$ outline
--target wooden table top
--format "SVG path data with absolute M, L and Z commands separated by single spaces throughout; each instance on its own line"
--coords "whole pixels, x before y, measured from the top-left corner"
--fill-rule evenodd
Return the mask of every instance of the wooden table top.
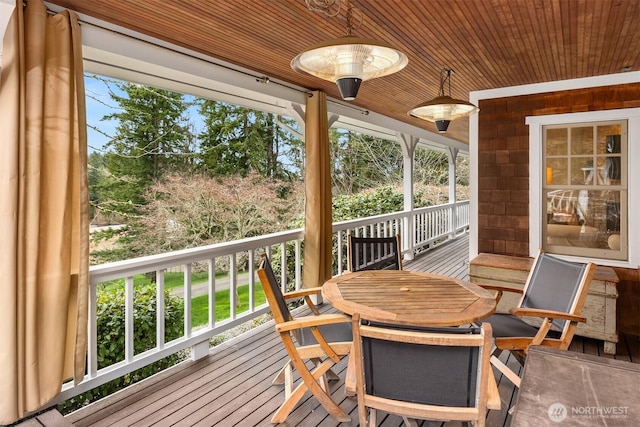
M 361 317 L 369 320 L 419 326 L 458 326 L 484 319 L 495 312 L 496 305 L 493 294 L 474 284 L 448 277 L 428 273 L 403 270 L 372 270 L 344 274 L 328 280 L 322 287 L 323 298 L 327 300 L 337 309 L 348 314 L 360 313 Z

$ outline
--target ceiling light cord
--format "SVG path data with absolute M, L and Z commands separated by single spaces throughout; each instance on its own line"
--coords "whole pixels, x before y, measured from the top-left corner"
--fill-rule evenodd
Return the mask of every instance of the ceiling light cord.
M 448 96 L 451 96 L 451 77 L 454 73 L 455 72 L 451 69 L 442 68 L 440 75 L 440 83 L 439 96 L 445 96 L 444 89 L 444 87 L 448 80 Z

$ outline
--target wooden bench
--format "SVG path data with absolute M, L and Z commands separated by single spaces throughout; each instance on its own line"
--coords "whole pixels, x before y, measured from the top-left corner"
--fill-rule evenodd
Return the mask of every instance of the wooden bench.
M 619 279 L 612 267 L 598 266 L 586 300 L 582 315 L 587 318 L 587 322 L 579 324 L 576 331 L 576 335 L 603 340 L 605 354 L 615 354 L 618 337 L 616 322 L 616 302 L 618 295 L 617 286 Z M 469 276 L 471 282 L 478 283 L 509 285 L 522 288 L 526 281 L 533 262 L 532 258 L 483 253 L 470 261 Z M 497 307 L 497 312 L 505 312 L 510 308 L 516 305 L 521 295 L 515 294 L 505 294 Z

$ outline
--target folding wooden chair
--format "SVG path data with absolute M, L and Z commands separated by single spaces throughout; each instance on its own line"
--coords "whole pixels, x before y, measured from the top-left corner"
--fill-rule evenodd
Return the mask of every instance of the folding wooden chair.
M 263 254 L 258 274 L 275 321 L 275 329 L 279 334 L 290 359 L 284 369 L 285 400 L 273 416 L 271 422 L 275 424 L 285 421 L 307 390 L 311 392 L 334 419 L 341 422 L 350 422 L 350 417 L 331 398 L 327 378 L 333 373 L 329 370 L 345 356 L 349 354 L 352 346 L 352 335 L 350 318 L 340 314 L 319 314 L 309 295 L 320 293 L 321 288 L 303 289 L 282 294 L 267 256 Z M 315 315 L 294 319 L 287 305 L 287 300 L 304 298 L 304 299 Z M 301 379 L 300 383 L 294 388 L 292 366 L 297 371 Z M 311 371 L 305 362 L 311 361 L 316 367 Z M 278 376 L 274 383 L 281 382 Z
M 348 270 L 354 272 L 364 270 L 380 270 L 384 269 L 395 270 L 402 270 L 402 255 L 400 235 L 388 237 L 356 237 L 350 234 L 348 237 Z
M 357 313 L 353 317 L 354 345 L 353 356 L 356 364 L 358 409 L 360 426 L 377 426 L 377 410 L 402 416 L 407 426 L 417 426 L 415 419 L 469 421 L 478 426 L 485 426 L 486 409 L 500 409 L 500 398 L 489 360 L 491 349 L 491 326 L 487 324 L 469 328 L 415 328 L 362 321 Z
M 510 309 L 508 313 L 497 313 L 485 320 L 492 325 L 495 342 L 495 347 L 491 362 L 519 388 L 520 378 L 497 357 L 504 350 L 511 351 L 522 365 L 529 347 L 533 345 L 541 345 L 566 350 L 570 345 L 578 323 L 587 321 L 581 314 L 596 267 L 594 263 L 581 263 L 566 261 L 547 254 L 541 250 L 537 255 L 524 287 L 520 289 L 496 285 L 477 284 L 487 289 L 498 291 L 497 297 L 499 301 L 503 292 L 515 292 L 523 294 L 517 306 Z M 525 317 L 542 319 L 541 322 L 524 322 Z

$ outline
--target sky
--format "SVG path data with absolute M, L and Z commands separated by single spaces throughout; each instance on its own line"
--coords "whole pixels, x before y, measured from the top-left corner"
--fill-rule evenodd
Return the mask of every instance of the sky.
M 104 145 L 108 142 L 108 138 L 100 132 L 93 130 L 91 126 L 96 127 L 108 135 L 114 135 L 117 122 L 112 120 L 101 120 L 104 116 L 115 112 L 115 110 L 107 106 L 115 104 L 110 98 L 105 83 L 85 74 L 86 109 L 88 129 L 87 128 L 88 146 L 88 152 L 102 152 Z

